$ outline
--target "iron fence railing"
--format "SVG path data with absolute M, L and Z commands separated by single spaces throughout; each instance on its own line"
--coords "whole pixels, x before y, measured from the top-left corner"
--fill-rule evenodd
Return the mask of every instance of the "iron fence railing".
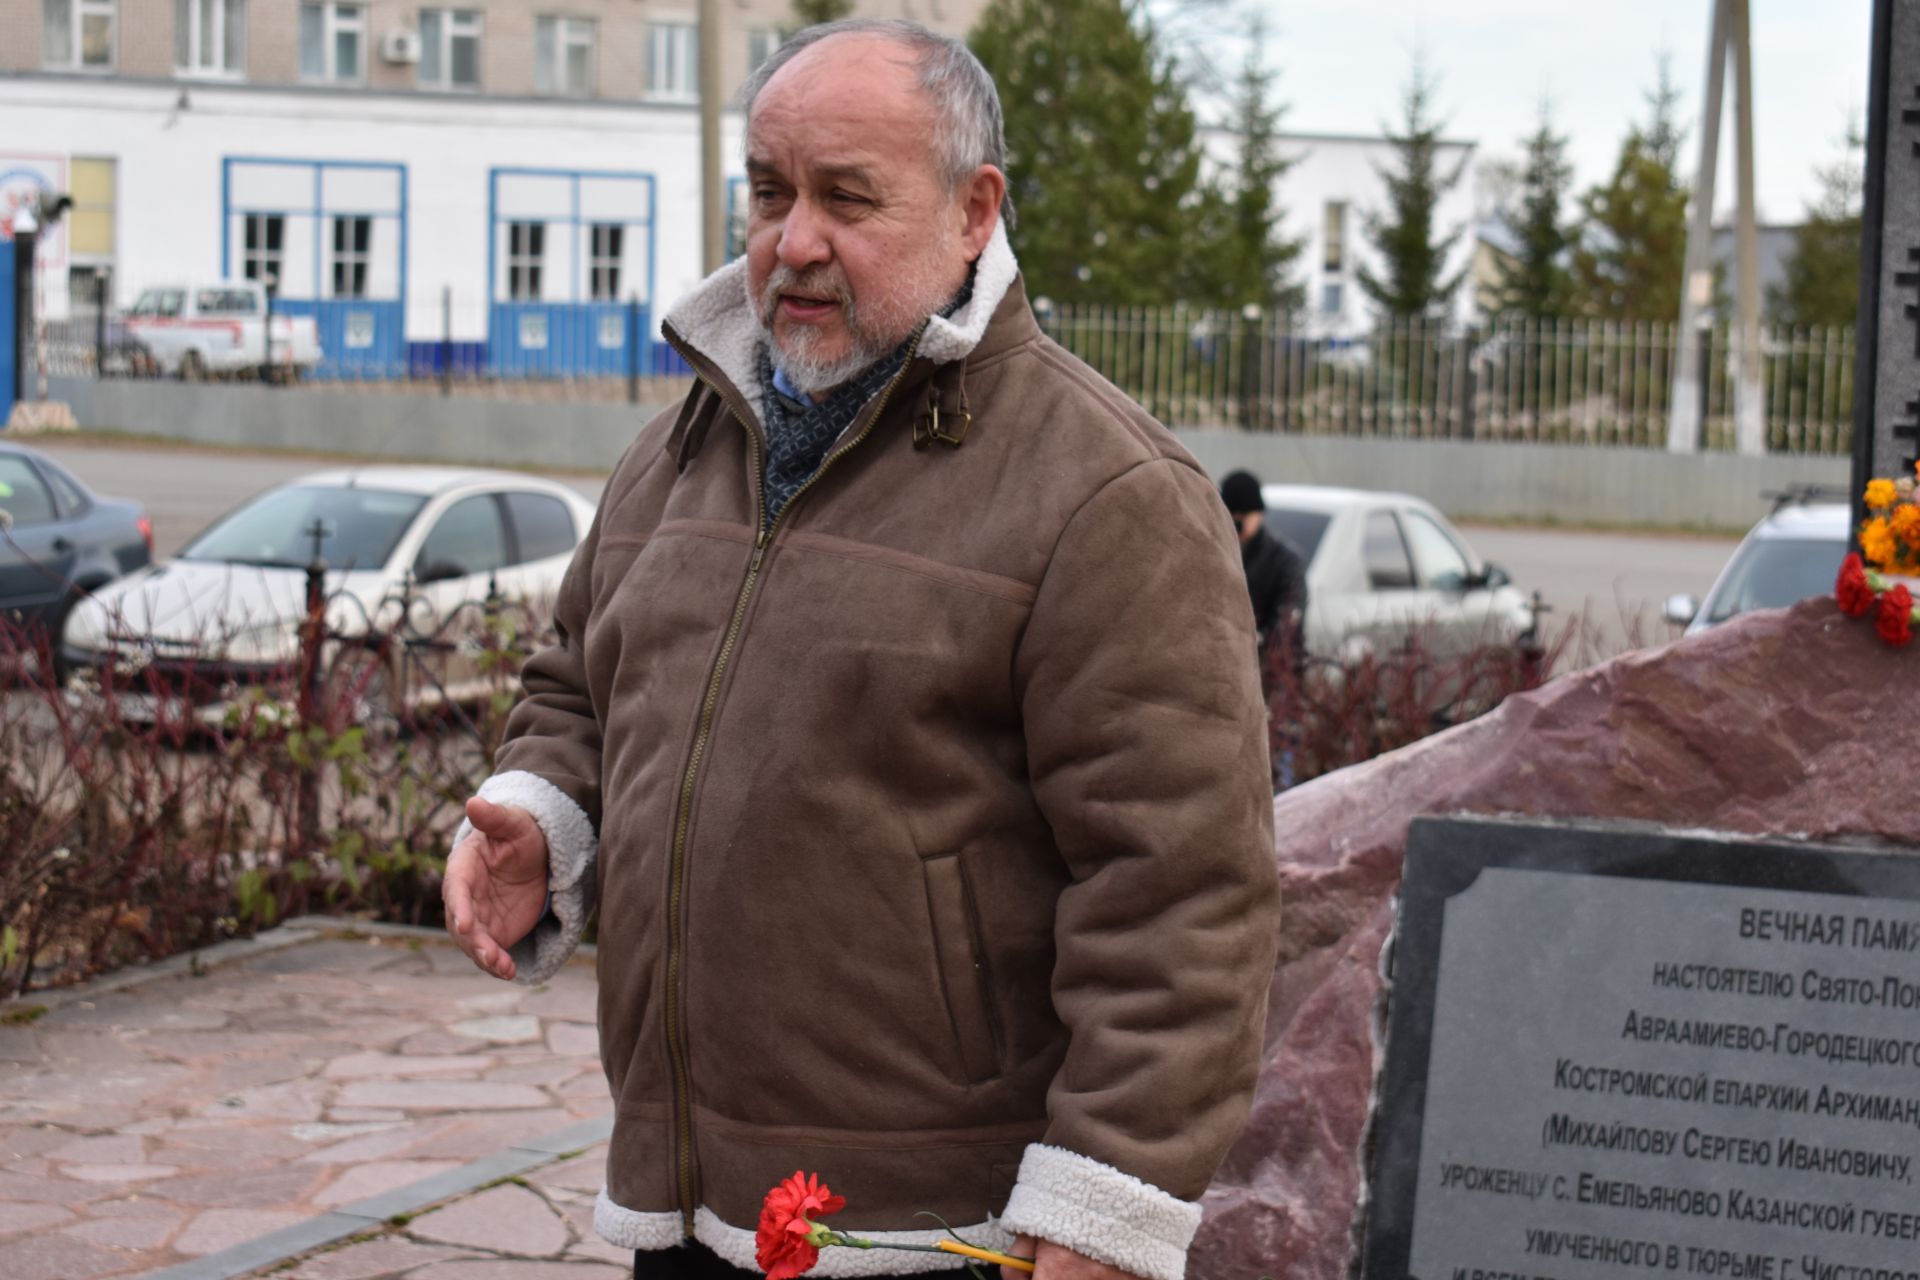
M 1737 334 L 1720 324 L 1685 337 L 1671 324 L 1512 320 L 1474 326 L 1397 321 L 1343 336 L 1309 335 L 1265 314 L 1169 307 L 1052 306 L 1042 301 L 1035 310 L 1044 331 L 1170 425 L 1327 435 L 1510 441 L 1647 447 L 1665 444 L 1680 342 L 1697 343 L 1703 373 L 1698 390 L 1702 448 L 1732 449 L 1741 352 Z M 318 339 L 319 351 L 279 330 L 271 350 L 239 359 L 232 352 L 248 340 L 240 328 L 197 325 L 192 343 L 225 345 L 190 357 L 184 338 L 142 318 L 104 313 L 48 326 L 47 362 L 54 374 L 250 379 L 264 376 L 325 388 L 407 391 L 542 401 L 664 403 L 681 396 L 691 374 L 659 337 L 649 310 L 637 302 L 563 306 L 460 302 L 449 296 L 391 313 L 280 316 Z M 1843 454 L 1851 448 L 1855 339 L 1850 328 L 1764 329 L 1757 354 L 1766 446 L 1772 452 Z
M 1266 317 L 1228 312 L 1042 304 L 1037 311 L 1043 330 L 1164 421 L 1180 425 L 1327 435 L 1641 446 L 1665 444 L 1679 339 L 1676 326 L 1567 320 L 1498 322 L 1482 328 L 1397 321 L 1348 337 L 1306 336 Z M 1775 452 L 1844 453 L 1850 448 L 1855 343 L 1851 329 L 1772 329 L 1763 332 L 1759 352 L 1767 447 Z M 1694 335 L 1701 351 L 1700 413 L 1704 448 L 1734 447 L 1738 337 L 1719 325 Z

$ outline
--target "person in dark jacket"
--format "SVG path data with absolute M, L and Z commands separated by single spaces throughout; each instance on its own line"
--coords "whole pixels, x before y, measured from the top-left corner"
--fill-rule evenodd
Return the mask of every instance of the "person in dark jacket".
M 1307 602 L 1306 564 L 1285 540 L 1264 527 L 1265 508 L 1259 478 L 1241 469 L 1228 475 L 1221 484 L 1221 495 L 1237 526 L 1243 566 L 1254 612 L 1256 632 L 1262 651 L 1281 625 L 1285 623 L 1299 653 Z

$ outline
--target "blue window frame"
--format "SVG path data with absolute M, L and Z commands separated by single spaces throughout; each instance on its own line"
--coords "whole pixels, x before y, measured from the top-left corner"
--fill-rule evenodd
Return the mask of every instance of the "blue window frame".
M 502 167 L 489 172 L 489 327 L 486 361 L 490 374 L 506 377 L 606 376 L 652 370 L 655 359 L 652 319 L 656 215 L 654 178 L 646 173 Z
M 222 277 L 247 279 L 269 263 L 276 273 L 276 311 L 314 317 L 323 354 L 316 376 L 399 376 L 405 372 L 406 346 L 404 332 L 408 247 L 407 168 L 396 162 L 236 156 L 222 160 Z

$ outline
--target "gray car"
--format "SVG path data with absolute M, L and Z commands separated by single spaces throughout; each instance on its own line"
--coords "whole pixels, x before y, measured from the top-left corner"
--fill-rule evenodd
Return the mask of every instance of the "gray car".
M 67 471 L 38 452 L 21 445 L 0 441 L 0 627 L 5 635 L 19 636 L 21 630 L 57 638 L 64 617 L 77 598 L 151 562 L 153 549 L 152 525 L 140 505 L 96 496 Z

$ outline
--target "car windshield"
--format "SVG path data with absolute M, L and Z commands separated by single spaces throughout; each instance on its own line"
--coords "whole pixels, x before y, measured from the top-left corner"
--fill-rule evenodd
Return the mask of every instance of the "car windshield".
M 1304 563 L 1310 564 L 1330 520 L 1330 516 L 1324 513 L 1276 508 L 1269 507 L 1266 512 L 1263 524 L 1273 533 L 1284 540 L 1301 558 Z
M 1809 597 L 1830 593 L 1846 547 L 1842 541 L 1816 540 L 1756 539 L 1748 543 L 1707 605 L 1707 621 L 1717 623 L 1751 610 L 1786 607 Z
M 425 495 L 380 490 L 314 485 L 274 489 L 231 513 L 197 537 L 181 551 L 179 559 L 302 569 L 312 558 L 314 521 L 321 521 L 324 531 L 319 554 L 334 569 L 377 569 L 386 563 L 410 522 L 426 503 Z

